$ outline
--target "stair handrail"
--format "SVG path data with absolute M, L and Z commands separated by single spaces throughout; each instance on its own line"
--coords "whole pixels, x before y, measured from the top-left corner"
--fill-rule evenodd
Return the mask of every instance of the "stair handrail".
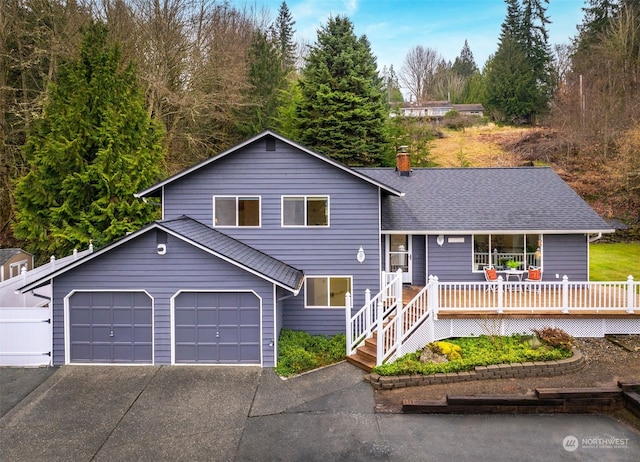
M 378 335 L 378 353 L 376 359 L 376 365 L 380 365 L 392 355 L 396 357 L 402 356 L 403 352 L 402 347 L 406 339 L 410 337 L 415 329 L 424 322 L 424 320 L 429 318 L 432 312 L 429 307 L 428 298 L 429 290 L 432 289 L 436 290 L 437 282 L 437 278 L 430 276 L 428 284 L 405 305 L 400 307 L 394 319 L 385 326 Z
M 402 306 L 402 271 L 400 268 L 397 272 L 387 274 L 383 272 L 382 281 L 389 280 L 386 284 L 383 282 L 381 289 L 372 299 L 368 288 L 365 292 L 365 305 L 355 314 L 351 316 L 351 310 L 352 306 L 350 293 L 346 297 L 346 350 L 348 356 L 353 354 L 356 348 L 362 344 L 366 338 L 372 336 L 375 331 L 382 327 L 383 320 L 395 309 Z

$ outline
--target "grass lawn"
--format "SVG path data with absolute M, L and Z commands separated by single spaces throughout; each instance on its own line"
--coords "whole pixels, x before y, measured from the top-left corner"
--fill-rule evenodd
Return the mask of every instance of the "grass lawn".
M 640 279 L 640 242 L 634 243 L 596 243 L 590 244 L 590 280 L 595 281 L 626 281 L 628 276 L 632 275 L 636 281 Z

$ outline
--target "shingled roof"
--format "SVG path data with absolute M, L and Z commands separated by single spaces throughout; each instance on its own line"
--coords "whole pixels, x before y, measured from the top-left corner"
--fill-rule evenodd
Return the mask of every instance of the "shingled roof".
M 246 269 L 251 270 L 293 291 L 299 291 L 304 276 L 303 272 L 252 247 L 245 244 L 191 218 L 184 216 L 177 219 L 157 222 L 158 226 L 208 250 Z
M 550 168 L 543 167 L 519 168 L 415 168 L 409 176 L 401 176 L 392 168 L 377 168 L 357 169 L 362 173 L 404 193 L 402 197 L 385 196 L 382 206 L 382 229 L 386 231 L 404 231 L 437 233 L 508 232 L 555 233 L 576 232 L 593 233 L 614 231 L 595 211 Z
M 254 248 L 249 246 L 191 218 L 184 216 L 176 219 L 154 222 L 139 230 L 126 236 L 87 256 L 51 273 L 30 282 L 19 289 L 23 293 L 45 284 L 51 279 L 88 261 L 153 229 L 160 229 L 169 233 L 186 242 L 227 261 L 245 270 L 274 283 L 288 290 L 297 294 L 301 288 L 304 277 L 303 272 Z

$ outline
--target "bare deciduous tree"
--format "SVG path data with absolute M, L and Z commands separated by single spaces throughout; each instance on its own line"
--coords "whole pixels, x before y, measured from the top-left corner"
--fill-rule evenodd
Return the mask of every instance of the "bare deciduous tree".
M 442 58 L 436 50 L 418 45 L 409 50 L 400 71 L 400 80 L 410 93 L 415 102 L 421 103 L 432 97 L 433 83 L 437 68 Z

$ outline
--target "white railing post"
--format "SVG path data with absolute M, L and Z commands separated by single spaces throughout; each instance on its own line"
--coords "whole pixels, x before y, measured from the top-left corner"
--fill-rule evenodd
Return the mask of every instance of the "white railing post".
M 438 320 L 439 304 L 439 279 L 437 276 L 433 276 L 432 283 L 433 296 L 432 301 L 433 305 L 434 320 Z
M 628 286 L 627 291 L 628 296 L 627 299 L 627 312 L 631 314 L 634 313 L 635 297 L 635 292 L 634 287 L 635 289 L 634 279 L 632 275 L 628 275 L 627 282 Z
M 396 276 L 395 294 L 396 298 L 397 306 L 400 307 L 403 305 L 402 300 L 402 294 L 403 290 L 402 281 L 402 270 L 398 269 Z
M 365 292 L 365 306 L 367 307 L 365 311 L 365 332 L 366 332 L 368 336 L 370 331 L 371 325 L 372 312 L 371 303 L 371 294 L 370 289 L 366 289 Z
M 345 307 L 346 329 L 346 351 L 347 357 L 353 353 L 352 348 L 352 337 L 351 314 L 351 295 L 348 291 L 345 295 Z
M 500 314 L 504 313 L 503 312 L 503 308 L 504 300 L 503 302 L 504 290 L 504 281 L 502 277 L 503 276 L 499 276 L 497 281 L 498 295 L 498 308 L 497 312 Z
M 384 337 L 382 321 L 382 316 L 378 316 L 376 329 L 377 333 L 377 338 L 376 365 L 378 366 L 382 364 L 384 351 Z
M 562 313 L 568 313 L 569 311 L 569 283 L 567 275 L 564 275 L 562 279 Z

